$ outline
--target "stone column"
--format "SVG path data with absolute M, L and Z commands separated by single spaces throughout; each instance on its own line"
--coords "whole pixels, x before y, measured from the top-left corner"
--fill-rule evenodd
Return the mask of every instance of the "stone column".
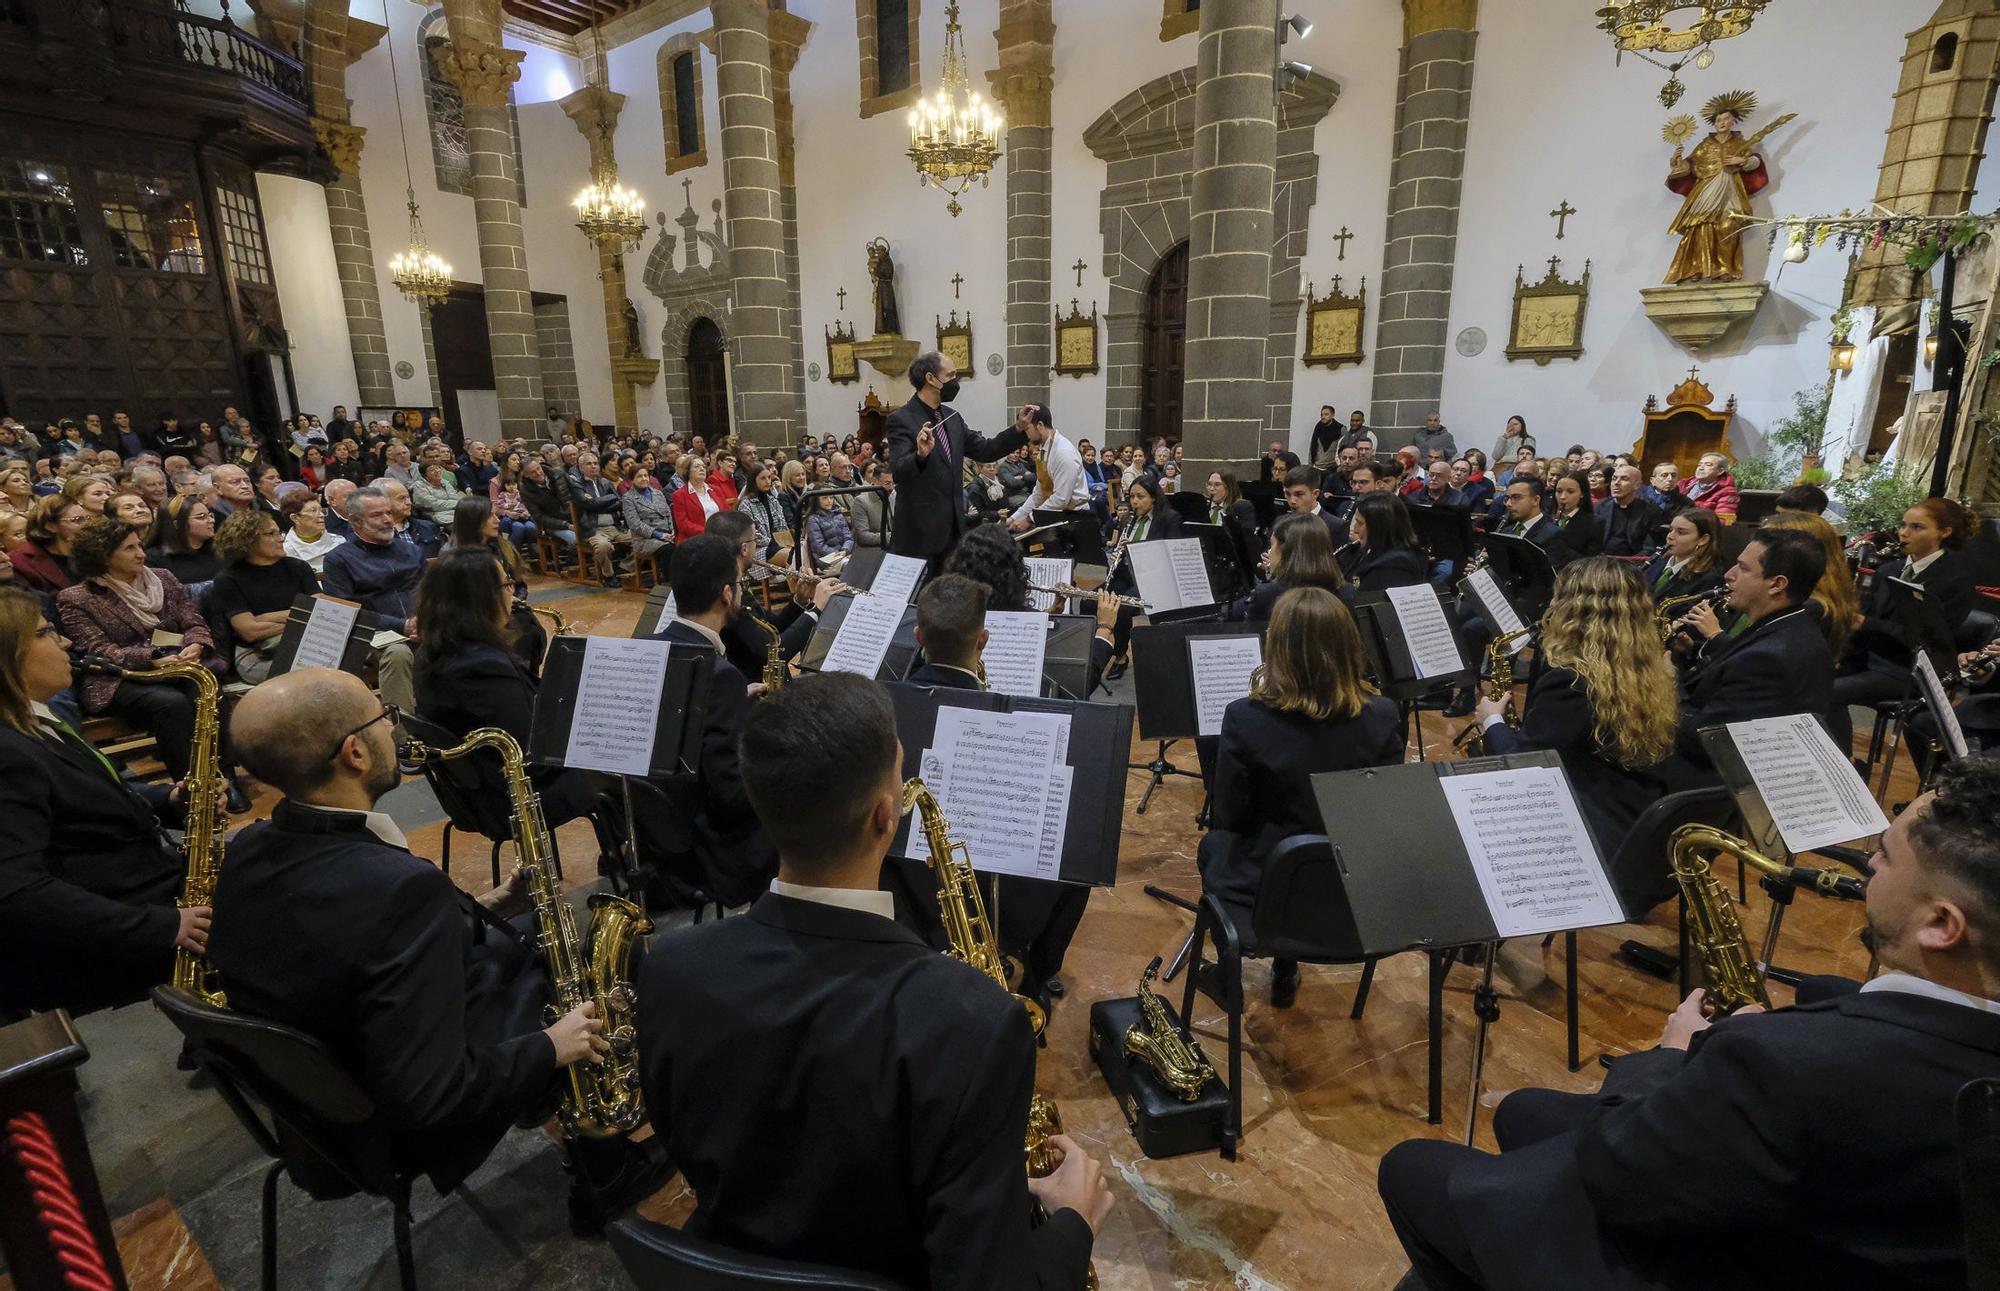
M 312 118 L 315 135 L 331 159 L 339 175 L 324 188 L 330 234 L 340 284 L 357 380 L 356 396 L 360 405 L 387 406 L 396 400 L 384 328 L 380 291 L 358 165 L 366 131 L 352 124 L 345 84 L 347 67 L 381 38 L 384 28 L 349 17 L 345 0 L 314 0 L 308 25 L 301 32 L 306 71 L 319 112 Z
M 464 104 L 484 299 L 503 436 L 510 438 L 533 438 L 546 427 L 536 324 L 531 299 L 508 99 L 509 87 L 518 78 L 522 52 L 502 48 L 499 0 L 450 0 L 444 5 L 450 39 L 433 50 L 440 70 L 459 90 Z
M 794 119 L 791 76 L 813 25 L 807 20 L 775 8 L 770 13 L 769 35 L 771 52 L 774 113 L 777 140 L 781 218 L 784 232 L 783 260 L 786 289 L 782 324 L 789 343 L 789 387 L 795 408 L 795 427 L 806 425 L 804 331 L 802 313 Z
M 988 73 L 993 97 L 1005 113 L 1008 285 L 1005 312 L 1008 407 L 1048 403 L 1053 321 L 1051 305 L 1052 253 L 1052 57 L 1055 32 L 1051 0 L 1002 0 L 1000 27 L 994 32 L 999 51 L 998 68 Z
M 1190 211 L 1183 430 L 1189 476 L 1199 479 L 1218 466 L 1239 471 L 1257 459 L 1264 420 L 1264 357 L 1270 325 L 1269 289 L 1276 148 L 1274 10 L 1269 0 L 1209 0 L 1200 10 Z
M 1401 59 L 1384 269 L 1378 304 L 1370 421 L 1378 430 L 1382 450 L 1399 448 L 1440 404 L 1476 38 L 1477 0 L 1404 0 L 1405 38 Z
M 651 385 L 658 373 L 658 360 L 628 353 L 624 311 L 628 290 L 622 248 L 597 245 L 602 306 L 613 392 L 615 425 L 622 430 L 637 430 L 635 385 Z M 625 97 L 601 86 L 589 85 L 560 100 L 560 105 L 587 141 L 593 175 L 606 166 L 615 166 L 613 136 Z
M 788 285 L 784 268 L 784 235 L 767 0 L 713 0 L 712 9 L 715 34 L 732 304 L 729 338 L 738 433 L 762 445 L 794 442 L 796 405 L 789 385 L 791 348 L 784 329 Z

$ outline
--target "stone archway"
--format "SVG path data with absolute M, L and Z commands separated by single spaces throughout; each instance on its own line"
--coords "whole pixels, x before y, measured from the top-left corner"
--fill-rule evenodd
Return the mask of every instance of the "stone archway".
M 1138 433 L 1144 372 L 1144 333 L 1149 283 L 1162 258 L 1189 237 L 1189 193 L 1192 188 L 1196 74 L 1190 67 L 1154 79 L 1109 107 L 1084 133 L 1084 143 L 1108 168 L 1100 200 L 1100 227 L 1104 248 L 1103 271 L 1110 280 L 1105 343 L 1106 398 L 1105 433 L 1130 439 Z M 1271 308 L 1265 367 L 1267 384 L 1266 429 L 1275 430 L 1289 425 L 1301 299 L 1299 263 L 1304 251 L 1309 212 L 1316 199 L 1318 167 L 1312 132 L 1339 98 L 1340 86 L 1317 72 L 1279 99 L 1270 296 Z
M 705 320 L 717 328 L 726 340 L 728 333 L 727 293 L 717 298 L 701 297 L 677 299 L 674 310 L 661 328 L 662 381 L 669 411 L 675 428 L 686 431 L 693 418 L 690 375 L 687 358 L 690 334 L 697 324 Z

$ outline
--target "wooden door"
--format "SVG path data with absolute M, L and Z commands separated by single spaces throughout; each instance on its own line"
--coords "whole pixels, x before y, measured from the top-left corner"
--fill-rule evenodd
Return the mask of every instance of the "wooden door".
M 704 316 L 695 320 L 688 332 L 686 356 L 690 411 L 689 435 L 700 434 L 711 447 L 727 434 L 730 421 L 724 338 L 717 324 Z
M 1143 350 L 1144 365 L 1142 381 L 1140 429 L 1143 440 L 1161 436 L 1178 441 L 1182 433 L 1188 245 L 1184 242 L 1167 253 L 1154 272 L 1148 287 Z

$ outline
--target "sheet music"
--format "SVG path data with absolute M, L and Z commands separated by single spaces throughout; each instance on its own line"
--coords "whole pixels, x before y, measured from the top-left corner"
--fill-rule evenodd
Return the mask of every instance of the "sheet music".
M 983 655 L 989 686 L 996 692 L 1018 696 L 1037 697 L 1041 695 L 1045 654 L 1052 620 L 1044 613 L 1029 611 L 988 611 L 984 617 L 989 637 Z
M 1029 556 L 1024 558 L 1027 571 L 1027 578 L 1031 588 L 1073 583 L 1074 560 L 1067 558 Z M 1054 608 L 1057 599 L 1050 592 L 1030 591 L 1030 603 L 1035 609 L 1046 612 Z
M 951 836 L 964 841 L 972 867 L 980 872 L 1048 879 L 1058 878 L 1061 839 L 1066 835 L 1070 771 L 1057 751 L 1068 744 L 1070 717 L 1066 714 L 1004 713 L 942 705 L 938 711 L 933 744 L 919 759 L 923 773 L 951 826 Z M 922 857 L 925 846 L 920 829 L 911 828 L 905 853 Z
M 1886 831 L 1888 822 L 1847 756 L 1840 751 L 1813 714 L 1798 714 L 1727 724 L 1727 728 L 1786 847 L 1796 855 L 1829 844 L 1840 844 Z
M 300 635 L 291 665 L 292 670 L 311 668 L 341 669 L 349 638 L 357 621 L 361 608 L 359 604 L 317 594 Z
M 904 602 L 891 596 L 871 595 L 849 597 L 846 613 L 819 668 L 825 672 L 851 672 L 873 679 L 879 673 L 906 607 Z
M 1481 568 L 1467 575 L 1466 582 L 1481 606 L 1487 625 L 1497 630 L 1495 635 L 1505 635 L 1523 631 L 1525 625 L 1504 595 L 1490 569 Z
M 1927 652 L 1918 649 L 1914 669 L 1920 687 L 1946 741 L 1946 747 L 1955 761 L 1969 756 L 1969 750 L 1958 716 Z
M 584 655 L 563 766 L 616 774 L 645 775 L 650 773 L 670 643 L 662 639 L 585 636 Z
M 1503 938 L 1623 923 L 1625 917 L 1564 776 L 1557 767 L 1534 767 L 1443 777 L 1438 781 L 1452 812 L 1498 935 Z
M 881 565 L 867 589 L 873 597 L 890 601 L 900 607 L 911 602 L 925 567 L 925 562 L 917 558 L 885 552 Z
M 1202 555 L 1200 540 L 1183 538 L 1133 544 L 1128 547 L 1126 557 L 1131 566 L 1140 596 L 1155 611 L 1166 611 L 1215 604 L 1215 598 Z
M 1427 584 L 1387 589 L 1387 595 L 1409 650 L 1416 679 L 1427 679 L 1464 671 L 1465 667 L 1450 623 L 1434 588 Z
M 1252 674 L 1262 661 L 1261 639 L 1254 635 L 1238 636 L 1189 636 L 1187 641 L 1199 736 L 1219 735 L 1227 704 L 1249 695 Z

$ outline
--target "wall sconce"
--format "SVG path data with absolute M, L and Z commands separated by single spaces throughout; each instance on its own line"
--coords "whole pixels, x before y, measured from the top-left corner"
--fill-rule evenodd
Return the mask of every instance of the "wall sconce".
M 1934 329 L 1925 337 L 1924 348 L 1925 362 L 1927 367 L 1934 367 L 1936 363 L 1940 344 L 1940 333 Z
M 1844 376 L 1852 371 L 1857 346 L 1846 339 L 1845 333 L 1836 335 L 1830 346 L 1829 371 Z

